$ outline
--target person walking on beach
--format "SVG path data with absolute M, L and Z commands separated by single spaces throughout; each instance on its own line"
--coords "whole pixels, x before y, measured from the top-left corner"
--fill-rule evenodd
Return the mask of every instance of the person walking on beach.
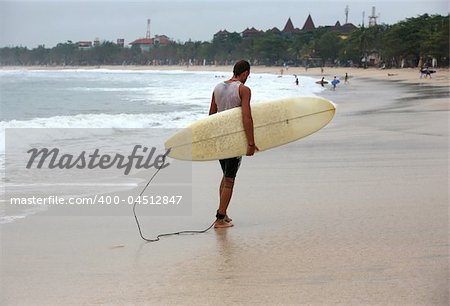
M 250 65 L 247 61 L 241 60 L 236 63 L 233 68 L 233 74 L 232 78 L 224 82 L 217 84 L 213 91 L 209 113 L 211 115 L 226 110 L 237 107 L 241 107 L 242 111 L 242 120 L 247 140 L 247 149 L 246 156 L 252 156 L 258 150 L 254 138 L 254 130 L 250 104 L 251 96 L 251 89 L 244 85 L 250 73 Z M 216 215 L 215 228 L 225 228 L 233 226 L 232 219 L 227 216 L 227 209 L 231 199 L 236 175 L 240 165 L 242 156 L 225 159 L 219 160 L 223 174 L 219 189 L 219 207 Z

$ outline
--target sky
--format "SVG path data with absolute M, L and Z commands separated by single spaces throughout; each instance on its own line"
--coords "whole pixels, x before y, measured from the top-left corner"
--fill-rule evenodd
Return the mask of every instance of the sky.
M 149 0 L 145 1 L 107 0 L 89 1 L 85 0 L 31 1 L 0 1 L 0 47 L 11 46 L 21 46 L 32 48 L 42 45 L 50 48 L 61 42 L 72 41 L 92 41 L 98 37 L 101 41 L 115 41 L 119 38 L 125 39 L 125 45 L 138 38 L 145 37 L 147 30 L 147 19 L 151 19 L 151 35 L 165 35 L 175 41 L 211 41 L 215 33 L 225 29 L 231 32 L 241 32 L 247 28 L 254 27 L 259 30 L 266 30 L 276 27 L 282 30 L 288 19 L 292 20 L 294 27 L 302 28 L 309 13 L 316 26 L 334 25 L 338 20 L 341 24 L 345 24 L 345 7 L 349 6 L 348 21 L 358 26 L 363 23 L 363 12 L 365 12 L 364 24 L 368 25 L 368 17 L 375 5 L 378 23 L 393 24 L 399 21 L 426 13 L 431 14 L 449 15 L 449 0 L 376 0 L 372 1 L 354 0 L 317 0 L 313 1 L 291 0 L 231 0 L 225 1 L 207 0 Z

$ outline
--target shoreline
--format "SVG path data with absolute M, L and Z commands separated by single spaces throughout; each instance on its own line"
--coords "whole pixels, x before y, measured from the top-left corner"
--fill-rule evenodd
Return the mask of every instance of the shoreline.
M 283 76 L 289 76 L 294 75 L 303 76 L 332 78 L 335 76 L 342 80 L 347 72 L 350 79 L 355 77 L 412 83 L 424 84 L 434 86 L 450 86 L 450 68 L 437 68 L 435 74 L 430 78 L 421 78 L 417 68 L 394 68 L 390 69 L 370 68 L 365 69 L 361 68 L 345 67 L 324 67 L 323 74 L 320 68 L 310 68 L 306 70 L 304 67 L 290 67 L 284 68 L 280 66 L 252 66 L 251 73 L 265 73 L 277 75 L 281 75 L 281 70 L 283 70 Z M 119 71 L 123 70 L 138 71 L 193 71 L 198 72 L 203 71 L 232 72 L 232 65 L 217 65 L 194 66 L 168 65 L 143 66 L 129 65 L 105 65 L 103 66 L 0 66 L 0 71 L 17 70 L 74 70 L 78 69 L 87 70 L 96 70 L 100 69 L 115 70 Z

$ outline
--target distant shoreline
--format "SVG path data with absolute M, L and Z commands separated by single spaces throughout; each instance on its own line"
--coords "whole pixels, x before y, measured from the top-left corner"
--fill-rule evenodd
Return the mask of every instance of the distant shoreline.
M 290 67 L 284 68 L 280 66 L 252 66 L 252 73 L 266 73 L 280 75 L 283 69 L 283 76 L 287 77 L 295 75 L 302 76 L 333 78 L 335 76 L 343 80 L 346 72 L 351 77 L 359 77 L 392 81 L 398 81 L 408 83 L 422 83 L 434 86 L 450 86 L 449 82 L 450 68 L 438 68 L 436 73 L 432 75 L 432 78 L 420 78 L 419 68 L 397 68 L 391 69 L 369 68 L 365 69 L 361 68 L 339 67 L 325 67 L 322 74 L 321 68 L 310 68 L 306 70 L 304 67 Z M 112 70 L 153 71 L 206 71 L 229 72 L 231 75 L 232 65 L 201 65 L 195 66 L 175 65 L 105 65 L 103 66 L 0 66 L 0 70 L 72 70 L 76 69 L 91 70 L 103 69 Z

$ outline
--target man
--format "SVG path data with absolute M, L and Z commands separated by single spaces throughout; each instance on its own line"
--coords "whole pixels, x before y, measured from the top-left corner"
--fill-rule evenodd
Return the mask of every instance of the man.
M 324 87 L 325 81 L 323 76 L 320 82 L 321 86 Z
M 236 63 L 233 69 L 233 77 L 226 81 L 218 84 L 214 89 L 210 106 L 209 115 L 236 107 L 242 107 L 242 120 L 247 140 L 247 149 L 246 156 L 252 156 L 258 149 L 254 142 L 253 123 L 250 104 L 251 94 L 250 89 L 244 85 L 250 73 L 250 65 L 247 61 L 241 60 Z M 241 162 L 241 156 L 219 160 L 223 173 L 223 175 L 219 190 L 219 207 L 216 215 L 215 228 L 225 228 L 233 226 L 232 219 L 227 216 L 227 209 L 232 196 L 235 178 Z

